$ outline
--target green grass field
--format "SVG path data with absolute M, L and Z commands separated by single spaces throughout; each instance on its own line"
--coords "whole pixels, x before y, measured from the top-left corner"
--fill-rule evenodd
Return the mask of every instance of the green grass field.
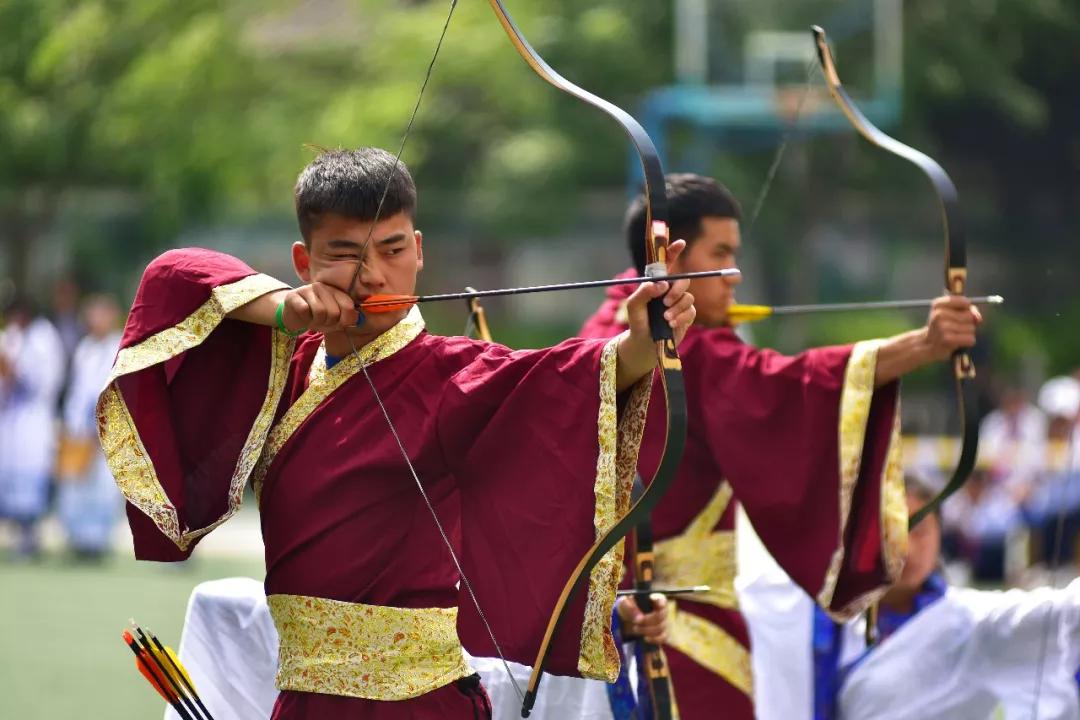
M 161 719 L 165 705 L 134 668 L 134 657 L 119 636 L 130 618 L 153 630 L 163 642 L 177 648 L 186 604 L 193 586 L 205 580 L 239 575 L 262 578 L 262 560 L 195 559 L 189 563 L 174 565 L 137 562 L 126 557 L 112 557 L 100 566 L 75 565 L 54 557 L 33 565 L 14 565 L 0 557 L 0 718 L 39 719 Z

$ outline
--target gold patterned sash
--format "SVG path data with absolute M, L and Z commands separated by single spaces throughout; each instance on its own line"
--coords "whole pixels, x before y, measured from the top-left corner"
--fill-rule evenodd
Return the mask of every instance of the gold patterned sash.
M 736 609 L 738 605 L 734 584 L 736 565 L 734 532 L 713 530 L 731 501 L 732 491 L 730 483 L 723 481 L 711 500 L 681 535 L 655 543 L 656 586 L 681 587 L 708 584 L 711 592 L 694 595 L 692 600 L 727 609 Z
M 750 651 L 719 625 L 697 615 L 680 610 L 674 602 L 669 604 L 670 632 L 667 644 L 725 680 L 731 685 L 749 696 L 753 695 L 753 675 Z
M 711 591 L 692 595 L 692 601 L 732 610 L 739 608 L 734 583 L 736 569 L 735 536 L 732 531 L 713 531 L 731 501 L 733 492 L 729 482 L 721 483 L 713 497 L 681 535 L 656 543 L 656 585 L 670 587 L 681 587 L 708 584 Z M 676 602 L 669 604 L 670 632 L 667 644 L 724 679 L 730 684 L 748 695 L 752 695 L 753 680 L 750 653 L 744 646 L 721 627 L 693 613 L 679 610 Z
M 351 603 L 306 596 L 277 594 L 268 596 L 269 608 L 279 635 L 279 666 L 276 682 L 278 689 L 389 701 L 417 697 L 473 673 L 464 660 L 462 647 L 456 633 L 457 608 L 401 608 Z

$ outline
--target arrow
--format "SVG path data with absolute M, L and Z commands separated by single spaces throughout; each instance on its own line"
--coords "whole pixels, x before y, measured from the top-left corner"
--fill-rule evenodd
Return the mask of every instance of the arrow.
M 673 588 L 650 588 L 650 594 L 660 594 L 666 596 L 674 596 L 696 594 L 707 593 L 711 591 L 711 586 L 707 585 L 692 586 Z M 630 589 L 616 591 L 616 596 L 632 596 L 637 594 L 637 591 Z
M 189 675 L 171 648 L 165 646 L 151 633 L 145 632 L 132 621 L 132 628 L 136 634 L 126 628 L 122 633 L 122 638 L 136 657 L 136 667 L 158 693 L 175 709 L 182 720 L 214 720 L 199 696 Z
M 729 309 L 727 315 L 729 322 L 733 324 L 759 321 L 772 316 L 852 311 L 920 308 L 930 307 L 935 300 L 932 299 L 866 302 L 833 303 L 775 306 L 734 304 Z M 1004 298 L 998 294 L 969 298 L 973 304 L 992 305 L 1004 304 Z
M 358 304 L 358 310 L 370 312 L 390 312 L 406 308 L 418 303 L 458 300 L 558 291 L 675 280 L 714 277 L 741 277 L 741 272 L 737 267 L 719 270 L 672 274 L 661 277 L 646 277 L 621 278 L 491 290 L 472 290 L 461 292 L 427 295 L 406 295 L 388 294 L 370 295 Z

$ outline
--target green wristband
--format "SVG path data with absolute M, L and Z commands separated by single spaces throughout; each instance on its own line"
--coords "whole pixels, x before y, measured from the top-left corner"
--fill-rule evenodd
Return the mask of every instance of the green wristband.
M 304 333 L 306 329 L 302 329 L 295 331 L 291 331 L 285 326 L 283 316 L 285 306 L 285 302 L 281 301 L 277 307 L 275 315 L 277 328 L 286 335 L 290 337 L 296 337 Z

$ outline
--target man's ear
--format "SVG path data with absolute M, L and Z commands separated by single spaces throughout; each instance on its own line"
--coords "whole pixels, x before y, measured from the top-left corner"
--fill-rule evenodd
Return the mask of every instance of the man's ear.
M 414 236 L 416 244 L 417 262 L 417 272 L 421 271 L 423 268 L 423 258 L 422 245 L 423 237 L 422 232 L 418 230 L 414 230 Z
M 295 271 L 297 275 L 304 283 L 311 283 L 310 266 L 310 255 L 307 247 L 303 241 L 296 241 L 292 247 L 292 259 Z

